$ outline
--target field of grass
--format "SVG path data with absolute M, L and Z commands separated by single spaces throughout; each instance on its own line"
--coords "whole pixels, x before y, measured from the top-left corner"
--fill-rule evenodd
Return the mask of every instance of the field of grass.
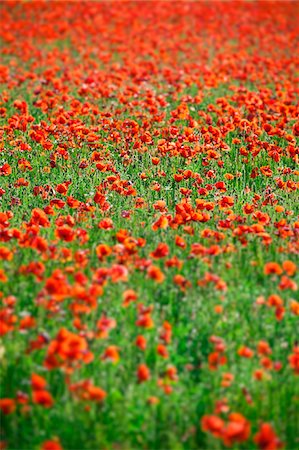
M 0 449 L 29 450 L 219 450 L 224 448 L 274 450 L 281 448 L 295 450 L 299 445 L 299 302 L 298 293 L 299 213 L 298 147 L 299 125 L 299 2 L 44 2 L 14 1 L 0 4 L 0 362 L 0 401 L 1 423 Z

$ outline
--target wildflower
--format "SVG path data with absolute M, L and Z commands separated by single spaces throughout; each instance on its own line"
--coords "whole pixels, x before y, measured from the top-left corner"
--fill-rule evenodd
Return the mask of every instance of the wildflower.
M 33 399 L 33 402 L 42 406 L 46 408 L 49 408 L 53 406 L 54 402 L 52 395 L 47 391 L 45 390 L 40 389 L 38 390 L 34 390 L 32 395 Z
M 138 367 L 137 374 L 138 382 L 141 383 L 145 382 L 145 381 L 149 380 L 150 376 L 150 371 L 146 364 L 140 364 Z
M 147 343 L 146 338 L 144 336 L 140 335 L 138 335 L 135 342 L 136 345 L 140 350 L 145 351 Z
M 49 440 L 44 442 L 41 447 L 41 450 L 63 450 L 63 449 L 60 443 L 59 439 L 52 439 L 54 440 Z
M 103 354 L 101 358 L 103 360 L 109 360 L 113 362 L 113 363 L 117 363 L 118 362 L 120 358 L 118 348 L 117 346 L 112 345 L 108 347 L 107 347 Z
M 254 441 L 261 450 L 276 450 L 282 447 L 283 446 L 272 427 L 269 423 L 262 423 L 259 428 L 259 430 L 254 437 Z
M 15 410 L 16 408 L 15 401 L 14 399 L 6 398 L 1 398 L 0 401 L 0 410 L 6 415 L 12 414 Z

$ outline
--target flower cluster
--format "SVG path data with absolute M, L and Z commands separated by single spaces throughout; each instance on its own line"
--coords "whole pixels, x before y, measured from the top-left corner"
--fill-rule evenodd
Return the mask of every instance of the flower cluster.
M 0 449 L 89 450 L 100 448 L 258 448 L 262 450 L 297 447 L 297 421 L 299 344 L 295 336 L 299 313 L 298 286 L 299 221 L 298 216 L 299 107 L 298 2 L 290 2 L 50 2 L 7 2 L 1 6 L 0 35 L 0 296 L 1 424 Z

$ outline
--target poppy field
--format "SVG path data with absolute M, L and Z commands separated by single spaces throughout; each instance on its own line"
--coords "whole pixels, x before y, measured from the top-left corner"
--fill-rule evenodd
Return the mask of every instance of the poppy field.
M 0 404 L 1 421 L 0 450 L 146 450 L 295 449 L 299 447 L 299 329 L 298 325 L 299 181 L 299 2 L 53 2 L 7 1 L 0 4 Z

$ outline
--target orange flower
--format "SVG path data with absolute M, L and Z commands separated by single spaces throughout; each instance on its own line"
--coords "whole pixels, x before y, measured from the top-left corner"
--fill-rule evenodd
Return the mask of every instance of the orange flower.
M 58 439 L 52 439 L 54 440 L 49 440 L 44 442 L 41 447 L 41 450 L 63 450 L 63 448 L 60 443 Z
M 291 354 L 288 358 L 289 363 L 291 368 L 294 370 L 294 374 L 297 375 L 299 375 L 299 346 L 295 345 L 293 349 L 293 354 Z
M 152 252 L 151 252 L 150 256 L 156 259 L 162 258 L 168 256 L 169 252 L 169 248 L 167 244 L 163 243 L 159 243 L 156 249 Z
M 264 267 L 264 274 L 267 275 L 273 274 L 280 275 L 282 274 L 282 270 L 279 264 L 278 264 L 274 262 L 268 262 L 270 263 L 266 263 Z
M 293 314 L 299 316 L 299 302 L 298 302 L 294 300 L 292 300 L 290 304 L 290 308 Z
M 287 260 L 283 262 L 282 265 L 283 270 L 287 273 L 288 276 L 292 276 L 296 273 L 297 267 L 295 263 L 289 260 Z
M 3 282 L 4 283 L 8 281 L 8 279 L 6 275 L 5 274 L 3 269 L 0 269 L 0 282 Z
M 151 405 L 155 405 L 160 403 L 160 402 L 159 398 L 155 397 L 156 396 L 152 396 L 148 398 L 147 403 Z
M 107 394 L 104 390 L 99 387 L 93 386 L 91 385 L 88 389 L 89 399 L 93 401 L 101 402 L 106 398 Z
M 112 219 L 108 218 L 101 220 L 98 225 L 98 228 L 106 230 L 111 229 L 113 229 L 113 223 Z
M 75 237 L 75 233 L 73 229 L 67 225 L 66 225 L 56 228 L 55 233 L 55 235 L 57 238 L 67 242 L 69 242 L 73 241 Z
M 6 163 L 2 166 L 0 166 L 0 176 L 8 176 L 12 173 L 12 169 L 10 165 L 7 163 Z
M 99 244 L 96 248 L 96 253 L 99 260 L 102 261 L 108 256 L 112 253 L 112 250 L 108 245 L 104 244 Z
M 98 320 L 97 325 L 97 329 L 99 330 L 96 336 L 102 339 L 107 338 L 108 336 L 109 331 L 115 328 L 116 327 L 116 323 L 115 319 L 107 317 L 107 316 L 104 315 Z
M 32 395 L 33 401 L 33 402 L 42 406 L 46 408 L 49 408 L 53 406 L 54 402 L 53 398 L 49 392 L 45 390 L 35 390 Z
M 166 202 L 163 200 L 159 200 L 153 204 L 153 208 L 156 210 L 160 211 L 161 212 L 165 212 L 167 211 Z
M 180 274 L 178 274 L 174 276 L 173 279 L 174 284 L 178 285 L 183 292 L 184 292 L 189 288 L 192 286 L 190 282 L 184 277 Z
M 150 379 L 150 371 L 146 364 L 141 364 L 138 366 L 137 373 L 138 382 L 141 383 L 145 382 Z
M 31 223 L 34 224 L 44 227 L 49 227 L 50 225 L 50 223 L 46 213 L 41 209 L 39 208 L 35 208 L 32 210 L 31 217 Z
M 128 279 L 128 269 L 123 265 L 117 264 L 113 264 L 115 265 L 112 265 L 109 271 L 109 274 L 113 283 L 122 282 L 126 282 Z
M 292 280 L 286 276 L 284 274 L 281 278 L 280 282 L 278 287 L 279 287 L 280 290 L 284 290 L 289 289 L 295 291 L 297 291 L 298 288 L 297 283 L 296 283 Z
M 148 277 L 154 280 L 158 283 L 162 283 L 164 281 L 165 277 L 165 276 L 159 267 L 158 267 L 154 265 L 150 265 L 152 266 L 148 267 L 147 272 Z
M 215 371 L 213 370 L 217 370 L 219 366 L 224 365 L 227 363 L 227 358 L 219 352 L 213 352 L 209 354 L 208 359 L 209 369 Z
M 229 421 L 224 431 L 223 438 L 224 444 L 230 446 L 237 442 L 242 442 L 247 441 L 250 435 L 250 423 L 246 420 L 244 416 L 239 413 L 233 413 L 229 415 Z
M 141 335 L 138 335 L 136 339 L 135 344 L 137 347 L 143 351 L 147 350 L 146 349 L 147 342 L 145 337 Z
M 93 355 L 88 349 L 88 345 L 86 339 L 83 337 L 71 332 L 64 328 L 62 328 L 58 333 L 56 337 L 50 344 L 48 348 L 47 355 L 44 365 L 49 369 L 62 366 L 63 367 L 68 368 L 72 363 L 77 362 L 77 364 L 81 362 L 88 364 L 93 360 Z
M 154 327 L 154 323 L 152 318 L 151 315 L 151 311 L 146 310 L 144 311 L 140 311 L 139 314 L 138 318 L 136 322 L 136 325 L 143 328 L 150 329 Z
M 185 240 L 181 237 L 177 235 L 175 238 L 175 245 L 181 248 L 186 248 L 186 244 Z
M 245 358 L 252 358 L 254 354 L 253 349 L 252 351 L 249 347 L 243 346 L 241 346 L 238 351 L 238 355 Z
M 254 371 L 253 376 L 255 379 L 259 381 L 264 379 L 264 374 L 265 376 L 264 370 L 260 369 L 258 369 Z
M 261 450 L 277 450 L 283 446 L 281 442 L 278 438 L 274 430 L 270 424 L 266 423 L 262 423 L 260 426 L 259 430 L 254 437 L 254 441 Z
M 61 194 L 64 195 L 66 195 L 70 182 L 65 182 L 67 183 L 62 183 L 57 185 L 56 187 L 56 191 Z
M 117 346 L 112 345 L 108 347 L 107 347 L 104 353 L 101 357 L 102 360 L 109 360 L 113 362 L 113 363 L 117 363 L 118 362 L 120 358 L 118 348 Z
M 168 217 L 162 216 L 152 225 L 152 230 L 155 231 L 157 231 L 159 229 L 166 229 L 168 227 L 169 223 L 169 222 L 167 218 Z
M 16 409 L 15 400 L 13 399 L 7 398 L 4 398 L 0 399 L 0 410 L 6 415 L 12 414 L 15 410 Z
M 8 248 L 4 247 L 0 247 L 0 260 L 11 261 L 13 258 L 13 253 Z
M 229 208 L 234 205 L 234 198 L 229 196 L 223 196 L 219 202 L 218 203 L 221 209 L 222 208 Z
M 132 289 L 127 289 L 129 290 L 124 291 L 123 296 L 123 301 L 122 305 L 125 307 L 129 306 L 131 303 L 136 301 L 138 297 L 137 293 Z
M 158 344 L 157 349 L 157 353 L 161 356 L 166 359 L 169 357 L 167 349 L 164 344 Z
M 39 390 L 45 390 L 47 383 L 45 379 L 41 376 L 35 373 L 31 375 L 31 383 L 32 389 L 36 391 Z
M 280 296 L 276 294 L 273 294 L 269 296 L 267 300 L 267 303 L 269 306 L 280 307 L 283 305 L 283 301 L 281 297 Z
M 224 373 L 222 378 L 221 385 L 223 387 L 229 387 L 232 383 L 234 379 L 234 375 L 232 373 L 226 372 L 228 373 Z
M 35 318 L 32 317 L 28 315 L 24 317 L 20 320 L 20 322 L 19 326 L 20 330 L 27 330 L 31 328 L 34 328 L 36 324 L 36 322 Z
M 215 415 L 206 415 L 202 417 L 201 422 L 201 426 L 204 432 L 205 431 L 210 433 L 214 436 L 217 437 L 221 437 L 224 429 L 225 424 L 223 420 L 219 417 Z
M 258 345 L 257 346 L 257 350 L 259 355 L 270 355 L 272 353 L 271 349 L 269 345 L 266 341 L 259 341 Z

